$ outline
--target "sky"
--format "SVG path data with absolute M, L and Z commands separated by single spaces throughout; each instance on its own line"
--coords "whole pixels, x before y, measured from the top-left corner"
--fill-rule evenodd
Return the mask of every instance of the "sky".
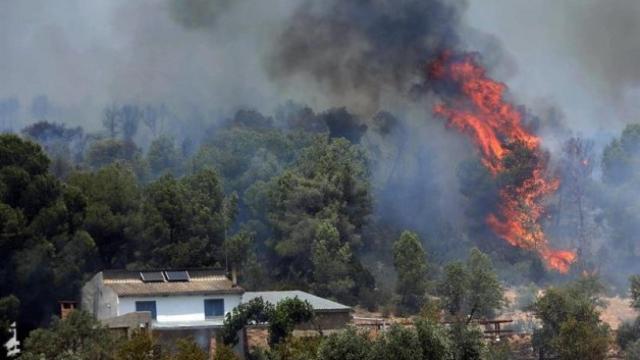
M 521 102 L 533 106 L 540 103 L 557 106 L 574 132 L 589 136 L 606 138 L 620 131 L 624 124 L 640 121 L 640 94 L 638 90 L 640 43 L 640 2 L 631 0 L 567 0 L 563 1 L 543 0 L 530 1 L 522 0 L 491 0 L 487 1 L 471 1 L 465 17 L 471 26 L 496 36 L 515 68 L 506 82 L 511 90 Z

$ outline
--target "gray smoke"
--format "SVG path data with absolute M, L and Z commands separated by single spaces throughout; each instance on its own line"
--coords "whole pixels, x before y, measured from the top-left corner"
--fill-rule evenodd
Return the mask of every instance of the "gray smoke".
M 296 80 L 298 75 L 319 86 L 319 90 L 329 94 L 333 100 L 370 114 L 379 110 L 382 97 L 398 94 L 406 97 L 422 81 L 425 65 L 445 49 L 455 50 L 459 43 L 459 31 L 462 12 L 466 6 L 465 1 L 417 0 L 363 0 L 349 1 L 333 0 L 321 2 L 307 0 L 301 3 L 274 43 L 275 47 L 267 63 L 269 74 L 276 80 Z
M 44 95 L 57 107 L 56 116 L 48 116 L 48 120 L 71 123 L 94 129 L 99 126 L 102 109 L 114 102 L 164 103 L 181 114 L 190 113 L 195 106 L 205 113 L 228 114 L 243 105 L 269 110 L 281 95 L 264 73 L 261 61 L 265 48 L 269 46 L 276 27 L 289 11 L 291 0 L 280 0 L 269 4 L 259 1 L 204 1 L 142 0 L 138 1 L 116 0 L 70 0 L 56 3 L 44 0 L 7 0 L 0 3 L 0 99 L 16 99 L 19 103 L 19 111 L 10 125 L 16 131 L 35 120 L 28 109 L 34 97 Z
M 524 0 L 492 0 L 471 2 L 465 17 L 468 24 L 496 36 L 517 66 L 511 78 L 506 79 L 511 91 L 521 103 L 532 104 L 546 103 L 559 108 L 565 115 L 567 124 L 572 130 L 595 138 L 599 146 L 605 143 L 625 125 L 640 118 L 640 109 L 637 105 L 639 96 L 640 72 L 637 61 L 640 55 L 640 2 L 633 0 L 604 0 L 559 1 L 549 0 L 530 1 Z M 539 113 L 547 110 L 537 107 Z

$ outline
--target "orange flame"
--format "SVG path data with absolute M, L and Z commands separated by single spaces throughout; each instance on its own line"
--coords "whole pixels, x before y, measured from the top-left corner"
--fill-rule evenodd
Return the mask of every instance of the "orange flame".
M 545 178 L 544 173 L 546 165 L 540 146 L 540 139 L 522 126 L 522 114 L 511 104 L 503 99 L 506 86 L 487 77 L 484 69 L 468 55 L 456 60 L 452 59 L 450 52 L 445 52 L 440 58 L 432 63 L 429 68 L 429 76 L 434 79 L 449 81 L 459 88 L 463 96 L 452 104 L 438 104 L 433 109 L 435 114 L 447 119 L 449 126 L 469 135 L 477 146 L 481 154 L 481 161 L 495 177 L 506 170 L 503 160 L 511 151 L 509 144 L 517 143 L 529 150 L 536 156 L 536 166 L 528 177 L 520 185 L 503 187 L 500 191 L 500 202 L 497 214 L 490 214 L 486 220 L 488 224 L 496 234 L 513 246 L 536 251 L 549 267 L 563 273 L 567 272 L 577 256 L 573 251 L 551 250 L 539 221 L 546 211 L 542 201 L 544 197 L 556 191 L 559 185 L 559 180 Z

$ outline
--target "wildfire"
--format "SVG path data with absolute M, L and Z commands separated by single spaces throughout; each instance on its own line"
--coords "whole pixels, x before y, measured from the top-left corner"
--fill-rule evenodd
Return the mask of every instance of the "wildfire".
M 458 89 L 463 96 L 449 103 L 438 104 L 433 109 L 435 114 L 448 120 L 448 125 L 470 136 L 480 151 L 482 164 L 496 177 L 512 170 L 505 167 L 505 158 L 518 155 L 517 151 L 521 150 L 530 155 L 528 159 L 531 165 L 530 171 L 525 171 L 526 177 L 502 187 L 499 194 L 500 202 L 497 214 L 491 214 L 485 219 L 494 232 L 513 246 L 536 251 L 549 267 L 564 273 L 576 259 L 575 252 L 551 249 L 539 221 L 546 211 L 542 201 L 544 197 L 556 191 L 559 185 L 559 180 L 545 178 L 546 159 L 540 148 L 540 139 L 522 126 L 522 113 L 504 99 L 505 85 L 487 77 L 484 68 L 477 64 L 469 54 L 455 59 L 449 53 L 445 53 L 428 67 L 430 78 L 450 83 Z

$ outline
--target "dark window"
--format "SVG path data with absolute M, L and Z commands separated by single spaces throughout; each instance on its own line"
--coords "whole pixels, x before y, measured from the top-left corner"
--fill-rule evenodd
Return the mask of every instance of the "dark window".
M 205 313 L 205 319 L 224 316 L 224 299 L 204 299 Z
M 156 302 L 154 301 L 136 301 L 135 304 L 136 310 L 137 312 L 142 311 L 147 311 L 151 313 L 151 316 L 153 320 L 157 320 Z

